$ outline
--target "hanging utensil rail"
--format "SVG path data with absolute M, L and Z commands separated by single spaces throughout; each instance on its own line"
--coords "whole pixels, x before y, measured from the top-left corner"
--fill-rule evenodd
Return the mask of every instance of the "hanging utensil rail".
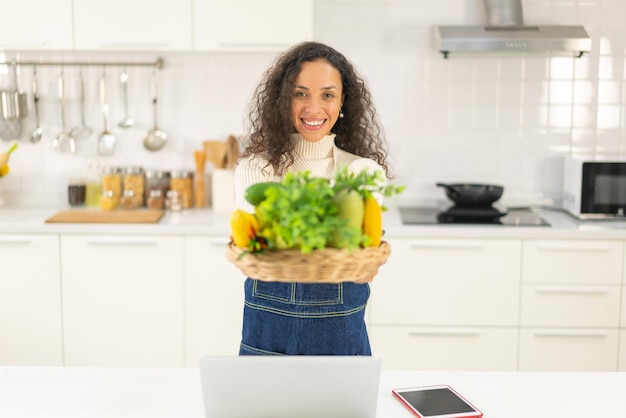
M 17 64 L 21 66 L 29 65 L 46 66 L 130 66 L 128 67 L 135 66 L 154 67 L 158 69 L 162 69 L 164 65 L 164 60 L 159 56 L 155 61 L 149 62 L 120 62 L 92 61 L 88 62 L 70 61 L 22 61 L 15 60 L 0 62 L 0 65 L 8 65 Z

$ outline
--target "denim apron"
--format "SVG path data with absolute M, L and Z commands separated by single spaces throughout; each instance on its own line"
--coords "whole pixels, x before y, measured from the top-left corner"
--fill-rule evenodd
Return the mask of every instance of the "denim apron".
M 313 284 L 268 282 L 247 278 L 245 282 L 245 298 L 240 355 L 371 355 L 371 351 L 364 318 L 365 310 L 370 293 L 369 285 L 348 282 L 337 284 Z

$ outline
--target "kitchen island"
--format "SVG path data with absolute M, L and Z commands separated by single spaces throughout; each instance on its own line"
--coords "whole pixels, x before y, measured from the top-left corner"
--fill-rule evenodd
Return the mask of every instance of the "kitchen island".
M 204 413 L 198 369 L 188 368 L 159 369 L 24 367 L 0 367 L 0 416 L 15 418 L 129 418 L 155 417 L 168 418 L 204 418 Z M 439 384 L 449 384 L 479 408 L 486 418 L 557 418 L 626 417 L 626 404 L 623 400 L 626 392 L 626 373 L 596 373 L 486 372 L 383 371 L 380 381 L 377 418 L 407 418 L 414 416 L 390 394 L 392 388 Z

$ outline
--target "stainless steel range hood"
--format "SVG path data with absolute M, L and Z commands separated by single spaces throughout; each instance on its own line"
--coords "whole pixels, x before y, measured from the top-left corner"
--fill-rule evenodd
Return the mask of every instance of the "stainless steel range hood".
M 496 52 L 500 51 L 539 52 L 555 51 L 570 54 L 579 57 L 591 50 L 591 39 L 583 26 L 551 25 L 528 26 L 523 23 L 521 0 L 483 0 L 488 24 L 484 26 L 436 26 L 434 35 L 436 46 L 446 59 L 450 53 L 459 52 Z

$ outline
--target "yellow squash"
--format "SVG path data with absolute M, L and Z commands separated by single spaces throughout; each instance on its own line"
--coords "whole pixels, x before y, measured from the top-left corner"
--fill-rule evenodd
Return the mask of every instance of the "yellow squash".
M 377 200 L 372 197 L 367 197 L 364 201 L 363 233 L 369 237 L 371 241 L 370 245 L 376 247 L 380 246 L 383 232 L 382 225 L 382 209 Z
M 243 248 L 247 248 L 252 238 L 255 236 L 259 229 L 259 222 L 255 215 L 244 210 L 240 209 L 236 209 L 231 215 L 230 221 L 232 237 L 234 244 L 238 247 Z

